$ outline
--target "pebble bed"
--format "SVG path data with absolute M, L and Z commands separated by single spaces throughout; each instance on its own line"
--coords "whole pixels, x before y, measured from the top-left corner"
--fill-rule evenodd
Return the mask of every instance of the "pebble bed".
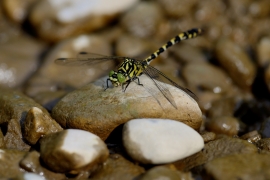
M 35 179 L 57 180 L 68 179 L 131 179 L 143 180 L 160 179 L 183 179 L 187 180 L 206 179 L 226 180 L 231 179 L 270 179 L 270 174 L 270 86 L 270 0 L 248 0 L 229 1 L 169 0 L 146 1 L 134 0 L 91 0 L 44 0 L 40 1 L 28 0 L 3 0 L 0 4 L 0 179 L 30 180 Z M 201 36 L 181 42 L 171 47 L 154 60 L 151 64 L 178 84 L 191 90 L 198 97 L 197 101 L 180 89 L 166 85 L 175 101 L 176 108 L 160 93 L 151 79 L 144 75 L 140 76 L 141 87 L 133 81 L 123 93 L 121 87 L 110 87 L 104 91 L 109 72 L 122 62 L 114 61 L 106 61 L 91 65 L 83 64 L 79 66 L 62 66 L 55 63 L 56 58 L 84 58 L 90 56 L 79 52 L 87 52 L 110 56 L 120 56 L 141 59 L 147 57 L 174 36 L 191 28 L 201 28 L 205 31 Z

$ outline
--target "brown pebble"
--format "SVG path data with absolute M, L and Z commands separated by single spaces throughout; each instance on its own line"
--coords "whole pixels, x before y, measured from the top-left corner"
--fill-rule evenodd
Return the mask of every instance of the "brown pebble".
M 262 67 L 263 67 L 269 63 L 270 63 L 270 36 L 266 36 L 262 38 L 261 38 L 257 45 L 256 44 L 256 49 L 258 60 L 258 64 Z
M 252 84 L 256 74 L 256 69 L 250 58 L 244 50 L 239 46 L 233 42 L 227 39 L 222 39 L 218 41 L 216 48 L 216 53 L 217 59 L 223 67 L 228 73 L 235 82 L 242 88 L 246 90 L 250 90 Z
M 257 132 L 259 131 L 254 130 L 256 131 L 252 131 L 245 134 L 241 136 L 241 139 L 247 140 L 248 142 L 256 144 L 257 142 L 261 140 L 261 135 Z
M 58 132 L 63 130 L 59 124 L 48 115 L 42 112 L 39 108 L 35 107 L 33 107 L 28 111 L 25 122 L 23 128 L 23 135 L 26 140 L 31 144 L 36 144 L 36 143 L 39 139 L 45 135 L 52 133 Z
M 210 131 L 212 131 L 216 133 L 225 134 L 231 136 L 237 135 L 240 128 L 240 125 L 239 120 L 233 117 L 227 116 L 221 116 L 223 117 L 219 117 L 211 119 L 210 121 L 206 123 L 206 129 Z
M 206 132 L 202 134 L 201 134 L 204 141 L 206 143 L 210 141 L 212 141 L 216 139 L 216 134 L 213 132 Z

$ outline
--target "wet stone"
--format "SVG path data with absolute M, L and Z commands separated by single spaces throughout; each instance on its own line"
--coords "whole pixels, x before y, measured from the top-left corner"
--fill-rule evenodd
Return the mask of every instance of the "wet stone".
M 59 65 L 54 62 L 57 58 L 81 58 L 86 59 L 90 57 L 91 59 L 91 55 L 79 55 L 80 52 L 87 52 L 91 49 L 91 53 L 95 53 L 105 55 L 110 55 L 112 50 L 110 44 L 103 38 L 97 35 L 80 35 L 63 41 L 55 46 L 48 54 L 45 58 L 41 68 L 29 80 L 27 84 L 26 90 L 26 94 L 36 97 L 38 93 L 51 91 L 54 92 L 58 90 L 62 90 L 70 91 L 80 87 L 108 73 L 114 66 L 113 61 L 108 61 L 96 64 L 96 65 L 90 64 L 92 65 L 81 63 L 65 65 Z
M 231 32 L 229 38 L 233 41 L 231 42 L 236 42 L 234 43 L 240 46 L 238 47 L 247 47 L 249 44 L 248 39 L 249 39 L 247 34 L 245 30 L 240 26 L 243 24 L 239 23 L 238 25 L 234 26 L 231 30 Z M 238 68 L 241 69 L 241 66 Z
M 216 47 L 216 55 L 218 60 L 234 81 L 241 87 L 246 90 L 250 90 L 252 84 L 256 74 L 256 69 L 250 58 L 247 54 L 242 48 L 231 41 L 229 40 L 219 40 Z
M 125 33 L 123 29 L 119 26 L 110 26 L 105 29 L 102 29 L 104 30 L 98 32 L 97 34 L 102 37 L 106 39 L 107 41 L 107 42 L 111 43 L 115 43 L 118 39 L 119 37 L 120 39 L 122 35 L 123 37 Z
M 192 176 L 189 172 L 182 172 L 175 170 L 173 170 L 167 167 L 163 166 L 159 166 L 152 168 L 145 173 L 140 179 L 141 180 L 155 180 L 159 179 L 174 180 L 184 179 L 185 180 L 194 180 Z
M 21 127 L 18 121 L 14 119 L 11 119 L 8 123 L 6 129 L 7 127 L 7 131 L 4 137 L 4 146 L 8 149 L 17 149 L 19 150 L 26 151 L 30 150 L 31 146 L 30 146 L 24 142 L 21 130 Z
M 177 57 L 177 59 L 179 58 L 181 62 L 187 63 L 192 62 L 207 62 L 207 60 L 205 56 L 202 51 L 198 47 L 182 43 L 184 44 L 181 44 L 174 46 L 170 49 L 173 54 Z M 190 74 L 192 74 L 191 72 Z
M 213 104 L 214 101 L 216 101 L 222 97 L 222 94 L 217 94 L 213 92 L 205 91 L 204 92 L 196 93 L 200 100 L 199 103 L 201 109 L 203 113 L 206 112 L 211 111 L 212 108 L 214 108 L 212 104 Z
M 15 148 L 25 150 L 29 150 L 30 146 L 26 144 L 22 138 L 22 134 L 21 130 L 25 121 L 26 116 L 28 111 L 33 107 L 38 107 L 43 113 L 48 114 L 49 114 L 44 108 L 30 98 L 19 92 L 7 89 L 0 88 L 1 93 L 0 96 L 0 107 L 2 111 L 0 111 L 0 121 L 1 127 L 7 129 L 7 131 L 4 135 L 5 146 L 8 148 Z
M 13 178 L 23 173 L 25 171 L 19 167 L 19 163 L 22 158 L 24 157 L 27 152 L 23 151 L 13 150 L 4 149 L 0 149 L 0 177 L 3 178 Z
M 204 143 L 209 143 L 207 142 L 212 141 L 216 139 L 216 134 L 212 132 L 205 132 L 202 134 L 201 135 L 204 141 Z
M 101 139 L 105 140 L 116 127 L 132 119 L 141 117 L 150 118 L 158 118 L 173 119 L 185 123 L 191 127 L 198 130 L 200 128 L 202 120 L 202 115 L 197 102 L 184 92 L 167 84 L 167 86 L 175 101 L 177 109 L 164 97 L 153 83 L 153 81 L 144 75 L 140 76 L 140 82 L 145 85 L 143 86 L 138 85 L 133 81 L 123 93 L 121 87 L 110 88 L 105 91 L 103 90 L 106 86 L 106 77 L 73 92 L 62 98 L 52 111 L 52 116 L 62 127 L 67 128 L 83 129 L 98 135 Z
M 258 151 L 257 147 L 254 145 L 245 140 L 240 139 L 236 138 L 222 137 L 224 138 L 217 139 L 209 142 L 205 144 L 204 148 L 202 151 L 195 154 L 182 160 L 173 163 L 176 167 L 178 169 L 182 171 L 187 171 L 193 168 L 206 163 L 216 158 L 223 157 L 234 154 L 250 154 L 257 153 Z
M 116 44 L 116 53 L 118 56 L 122 56 L 126 57 L 135 58 L 139 55 L 143 55 L 148 52 L 145 51 L 150 48 L 150 43 L 144 39 L 133 36 L 123 34 L 117 39 Z
M 42 175 L 41 177 L 48 179 L 56 179 L 54 180 L 61 179 L 65 179 L 66 177 L 64 174 L 56 173 L 49 170 L 41 165 L 40 160 L 40 153 L 36 151 L 30 151 L 32 152 L 28 152 L 25 156 L 20 162 L 20 167 L 24 169 L 25 171 L 30 172 L 37 174 Z
M 264 151 L 269 152 L 270 152 L 270 138 L 264 138 L 258 141 L 257 145 L 260 149 L 261 151 L 266 152 Z
M 210 120 L 206 123 L 206 129 L 209 131 L 219 134 L 225 134 L 229 136 L 232 136 L 237 135 L 240 129 L 240 122 L 237 118 L 230 116 L 220 116 L 222 117 L 217 117 Z
M 123 132 L 123 143 L 126 150 L 129 155 L 136 161 L 146 164 L 162 164 L 176 161 L 182 159 L 191 155 L 199 151 L 204 147 L 204 143 L 202 137 L 194 130 L 185 124 L 177 121 L 166 119 L 135 119 L 128 122 L 124 125 Z
M 53 108 L 61 98 L 65 96 L 68 93 L 64 90 L 59 90 L 55 91 L 47 91 L 39 92 L 33 97 L 32 97 L 35 101 L 41 105 L 50 112 L 51 112 Z
M 262 38 L 261 38 L 259 42 L 256 47 L 256 51 L 258 59 L 258 62 L 261 67 L 263 67 L 269 63 L 270 61 L 270 48 L 269 50 L 270 44 L 270 36 L 266 36 Z
M 24 124 L 23 130 L 23 135 L 25 139 L 28 142 L 33 145 L 42 137 L 45 135 L 52 133 L 58 132 L 63 130 L 60 125 L 47 114 L 43 113 L 40 109 L 36 107 L 32 107 L 28 112 Z
M 206 91 L 206 90 L 219 94 L 219 93 L 223 94 L 231 90 L 232 89 L 232 85 L 231 80 L 224 71 L 221 70 L 221 69 L 210 64 L 205 62 L 191 62 L 186 65 L 183 69 L 183 76 L 185 80 L 186 80 L 188 85 L 191 89 L 195 89 L 200 88 Z
M 241 136 L 241 139 L 247 140 L 247 141 L 256 145 L 261 139 L 261 135 L 257 132 L 259 131 L 254 130 L 254 131 L 249 132 Z
M 5 146 L 4 140 L 4 136 L 2 131 L 0 127 L 0 148 L 4 148 Z
M 230 5 L 230 9 L 229 13 L 231 13 L 230 16 L 240 16 L 238 15 L 242 14 L 241 10 L 248 11 L 248 9 L 250 6 L 250 5 L 253 1 L 248 0 L 244 0 L 236 1 L 231 0 L 229 1 Z
M 9 18 L 13 20 L 14 22 L 21 23 L 25 20 L 28 12 L 28 10 L 30 7 L 35 1 L 36 0 L 3 0 L 3 6 L 4 10 Z
M 236 154 L 224 157 L 218 158 L 217 158 L 210 162 L 205 165 L 205 169 L 208 176 L 210 178 L 218 180 L 239 179 L 251 180 L 258 179 L 268 179 L 270 176 L 270 164 L 269 160 L 270 156 L 269 154 L 260 154 L 254 153 L 252 154 Z
M 270 14 L 270 2 L 267 0 L 263 0 L 256 2 L 252 2 L 249 7 L 249 11 L 252 16 L 255 17 L 268 17 Z
M 224 138 L 218 139 L 214 141 L 211 141 L 204 147 L 208 149 L 206 150 L 202 150 L 206 152 L 209 159 L 210 160 L 215 158 L 219 156 L 224 156 L 229 154 L 240 153 L 250 153 L 257 152 L 257 148 L 253 145 L 244 140 L 243 140 L 236 138 L 230 138 L 226 137 Z M 212 152 L 215 151 L 216 149 L 216 152 Z
M 31 23 L 35 28 L 40 37 L 45 40 L 51 42 L 56 42 L 63 39 L 76 35 L 87 32 L 93 31 L 103 27 L 107 25 L 120 13 L 126 10 L 135 3 L 138 1 L 136 0 L 130 0 L 120 1 L 120 0 L 115 3 L 109 0 L 95 1 L 85 1 L 67 0 L 61 1 L 47 0 L 43 0 L 38 2 L 32 7 L 29 18 Z
M 91 180 L 110 179 L 119 179 L 132 180 L 139 176 L 146 171 L 141 167 L 125 159 L 125 158 L 118 154 L 111 154 L 107 160 L 105 161 L 103 166 L 98 170 L 92 174 L 91 174 L 90 178 Z
M 159 70 L 163 73 L 168 77 L 179 85 L 183 87 L 186 87 L 186 84 L 183 79 L 179 77 L 179 70 L 180 72 L 182 68 L 180 64 L 175 61 L 174 60 L 174 59 L 168 57 L 166 58 L 161 58 L 160 62 L 157 62 L 157 64 L 154 64 L 154 67 Z
M 43 111 L 44 113 L 49 114 L 46 109 L 45 109 L 40 105 L 30 98 L 20 92 L 9 89 L 5 89 L 0 87 L 0 92 L 1 90 L 0 97 L 0 110 L 1 108 L 0 115 L 0 124 L 7 122 L 11 119 L 13 119 L 17 120 L 20 124 L 21 125 L 23 124 L 28 111 L 33 107 L 37 107 Z M 8 113 L 11 112 L 13 113 Z
M 211 42 L 215 42 L 220 39 L 220 37 L 224 36 L 228 36 L 229 31 L 230 33 L 229 21 L 226 17 L 222 16 L 219 16 L 217 17 L 211 21 L 210 25 L 206 32 L 207 38 Z M 208 8 L 211 9 L 211 6 L 205 7 L 204 2 L 206 1 L 202 1 L 201 4 L 203 4 L 202 9 L 198 13 L 196 17 L 199 19 L 208 18 L 212 18 L 212 16 L 209 16 L 208 12 Z M 212 43 L 210 48 L 214 48 L 215 46 L 216 45 Z M 198 15 L 203 14 L 200 16 Z M 207 1 L 210 2 L 212 1 Z M 212 13 L 211 11 L 210 14 Z
M 166 14 L 173 17 L 179 18 L 187 14 L 190 14 L 188 13 L 193 10 L 191 9 L 196 5 L 197 1 L 198 0 L 184 0 L 179 2 L 178 0 L 160 0 L 158 1 L 165 11 Z
M 270 24 L 270 19 L 268 18 L 260 18 L 258 19 L 257 19 L 256 23 L 251 23 L 251 25 L 252 33 L 248 34 L 250 35 L 250 43 L 252 43 L 257 44 L 258 40 L 259 39 L 263 36 L 268 34 L 269 32 L 270 25 L 269 22 Z
M 100 138 L 93 134 L 89 132 L 81 130 L 69 129 L 56 133 L 52 133 L 48 135 L 41 139 L 40 148 L 40 156 L 43 161 L 49 168 L 55 172 L 65 173 L 78 174 L 83 171 L 93 171 L 99 165 L 104 162 L 107 158 L 109 153 L 107 148 L 104 142 Z
M 30 173 L 26 172 L 22 174 L 17 176 L 17 177 L 14 178 L 14 180 L 45 180 L 43 176 L 33 173 Z
M 26 80 L 36 69 L 38 65 L 38 59 L 44 47 L 44 45 L 36 40 L 31 38 L 24 34 L 20 34 L 7 40 L 5 43 L 0 43 L 0 55 L 1 59 L 0 66 L 0 85 L 7 87 L 16 87 L 22 85 Z
M 0 27 L 1 34 L 0 39 L 0 44 L 2 45 L 14 38 L 15 38 L 21 35 L 21 31 L 18 26 L 15 25 L 10 23 L 10 22 L 6 17 L 3 11 L 4 8 L 1 8 L 0 11 L 0 22 L 1 20 Z M 1 5 L 3 4 L 2 2 Z
M 233 116 L 234 114 L 234 110 L 236 106 L 236 101 L 234 97 L 225 97 L 216 100 L 212 102 L 212 107 L 208 112 L 208 116 L 209 118 L 213 118 L 225 116 Z
M 163 19 L 163 15 L 161 7 L 155 1 L 151 2 L 144 1 L 140 3 L 139 3 L 125 14 L 122 18 L 121 20 L 121 24 L 127 31 L 136 36 L 141 37 L 146 37 L 153 36 L 159 27 Z
M 210 22 L 210 23 L 218 19 L 217 21 L 220 21 L 219 17 L 222 16 L 225 20 L 224 14 L 227 9 L 227 5 L 225 2 L 221 1 L 216 1 L 206 0 L 204 1 L 199 1 L 197 5 L 198 5 L 197 10 L 195 15 L 196 19 L 196 20 L 206 22 Z M 223 26 L 226 26 L 228 23 L 221 22 L 224 23 Z M 211 27 L 212 27 L 212 25 L 208 26 Z

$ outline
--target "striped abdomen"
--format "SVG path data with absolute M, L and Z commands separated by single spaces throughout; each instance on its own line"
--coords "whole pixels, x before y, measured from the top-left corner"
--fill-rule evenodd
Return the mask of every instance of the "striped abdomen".
M 155 52 L 148 57 L 144 60 L 145 62 L 146 60 L 147 64 L 151 64 L 149 63 L 153 60 L 160 54 L 166 50 L 173 45 L 181 41 L 186 39 L 190 39 L 196 37 L 201 34 L 202 34 L 202 29 L 198 29 L 200 28 L 196 29 L 192 29 L 185 32 L 181 33 L 169 41 L 161 47 Z

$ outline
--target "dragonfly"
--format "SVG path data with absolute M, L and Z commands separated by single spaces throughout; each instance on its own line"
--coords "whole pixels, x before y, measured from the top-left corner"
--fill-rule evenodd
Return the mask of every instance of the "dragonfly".
M 169 78 L 159 70 L 150 65 L 151 62 L 170 47 L 184 40 L 194 38 L 202 34 L 203 30 L 199 28 L 194 28 L 187 31 L 181 33 L 176 36 L 170 40 L 149 56 L 142 60 L 137 59 L 128 57 L 110 56 L 101 55 L 92 53 L 81 52 L 77 58 L 59 58 L 55 60 L 55 63 L 59 65 L 70 66 L 79 66 L 92 65 L 103 62 L 111 60 L 121 60 L 122 62 L 116 70 L 112 70 L 109 72 L 109 76 L 107 80 L 107 86 L 105 89 L 109 88 L 109 80 L 114 87 L 122 86 L 122 90 L 124 93 L 131 82 L 135 82 L 139 85 L 141 85 L 139 77 L 143 74 L 149 77 L 153 81 L 155 85 L 165 98 L 177 109 L 177 107 L 173 97 L 165 83 L 170 84 L 186 93 L 196 101 L 197 101 L 196 95 L 190 90 L 179 85 Z

